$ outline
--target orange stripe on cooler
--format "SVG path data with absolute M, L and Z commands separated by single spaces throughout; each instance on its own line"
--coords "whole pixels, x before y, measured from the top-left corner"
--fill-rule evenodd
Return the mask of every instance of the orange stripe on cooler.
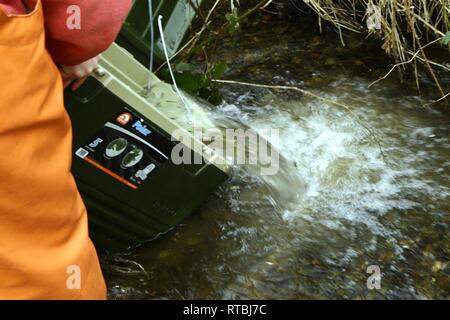
M 121 177 L 115 173 L 99 164 L 88 156 L 87 156 L 83 158 L 85 159 L 84 160 L 93 165 L 104 172 L 108 174 L 114 178 L 130 187 L 135 190 L 139 188 L 125 179 Z

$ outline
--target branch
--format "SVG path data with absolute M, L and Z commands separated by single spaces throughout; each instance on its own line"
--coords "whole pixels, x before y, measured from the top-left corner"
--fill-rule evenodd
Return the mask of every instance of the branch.
M 198 39 L 203 33 L 206 30 L 210 23 L 210 18 L 212 14 L 221 0 L 216 0 L 216 1 L 213 6 L 209 11 L 205 19 L 202 27 L 200 31 L 195 34 L 188 42 L 173 55 L 170 57 L 169 61 L 170 61 L 183 51 Z M 155 73 L 158 73 L 167 63 L 167 61 L 166 61 L 158 67 L 155 71 Z
M 387 78 L 397 67 L 408 64 L 414 61 L 415 58 L 420 54 L 423 49 L 441 40 L 440 39 L 439 37 L 438 39 L 436 39 L 427 44 L 417 51 L 414 54 L 409 60 L 395 64 L 384 76 L 380 78 L 373 82 L 368 86 L 369 88 L 375 84 Z
M 446 94 L 437 100 L 436 100 L 431 103 L 427 104 L 427 106 L 431 105 L 435 103 L 437 103 L 443 100 L 448 98 L 449 96 L 450 98 L 450 92 Z

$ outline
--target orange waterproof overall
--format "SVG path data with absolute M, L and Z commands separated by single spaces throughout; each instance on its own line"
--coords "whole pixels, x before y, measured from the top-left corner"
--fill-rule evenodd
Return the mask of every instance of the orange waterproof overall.
M 0 299 L 104 299 L 106 291 L 96 252 L 88 236 L 87 213 L 70 172 L 72 135 L 70 121 L 63 105 L 63 85 L 58 70 L 46 49 L 42 7 L 38 0 L 34 11 L 26 15 L 8 17 L 0 8 Z

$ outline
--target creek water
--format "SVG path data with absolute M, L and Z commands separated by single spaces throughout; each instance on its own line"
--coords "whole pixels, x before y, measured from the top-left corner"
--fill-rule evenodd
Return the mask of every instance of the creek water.
M 220 106 L 207 108 L 212 118 L 223 127 L 249 127 L 261 133 L 270 128 L 279 129 L 280 139 L 272 142 L 283 157 L 278 175 L 268 180 L 251 170 L 236 168 L 231 178 L 204 205 L 200 210 L 172 232 L 130 254 L 104 256 L 102 260 L 111 299 L 169 299 L 248 298 L 269 299 L 378 298 L 421 299 L 450 297 L 450 216 L 450 158 L 449 113 L 440 107 L 427 107 L 433 93 L 426 77 L 422 76 L 422 97 L 418 94 L 409 81 L 401 85 L 396 75 L 369 88 L 370 84 L 389 70 L 389 62 L 377 43 L 355 34 L 344 34 L 345 48 L 336 33 L 327 28 L 320 35 L 315 18 L 304 16 L 292 21 L 281 20 L 261 14 L 243 25 L 240 32 L 228 36 L 218 44 L 214 60 L 227 62 L 229 68 L 223 78 L 257 83 L 299 86 L 329 100 L 338 101 L 350 107 L 352 112 L 328 102 L 294 92 L 230 85 L 221 87 L 225 102 Z M 367 269 L 371 264 L 381 268 L 381 288 L 369 291 Z

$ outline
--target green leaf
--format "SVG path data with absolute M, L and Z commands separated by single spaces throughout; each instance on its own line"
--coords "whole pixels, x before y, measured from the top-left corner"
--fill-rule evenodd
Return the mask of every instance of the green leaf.
M 204 87 L 206 88 L 202 88 L 199 92 L 199 97 L 200 97 L 215 105 L 219 105 L 222 101 L 222 97 L 217 87 Z
M 443 45 L 448 45 L 450 42 L 450 31 L 446 31 L 448 32 L 441 38 L 440 43 Z
M 212 67 L 209 72 L 210 76 L 214 79 L 218 79 L 223 75 L 227 68 L 227 66 L 225 63 L 221 62 L 220 62 L 218 63 L 217 63 L 213 66 Z
M 175 76 L 178 86 L 187 92 L 192 94 L 197 95 L 200 89 L 208 85 L 209 81 L 205 75 L 201 74 L 196 74 L 189 72 L 186 71 L 181 73 L 176 73 Z
M 195 65 L 187 63 L 181 62 L 175 66 L 175 70 L 179 72 L 190 71 L 190 72 L 194 71 L 195 67 Z
M 212 104 L 215 105 L 219 105 L 222 101 L 223 98 L 222 97 L 218 90 L 219 89 L 214 89 L 216 90 L 213 90 L 207 100 Z
M 187 64 L 181 65 L 181 70 L 187 70 L 185 71 L 178 71 L 180 68 L 177 69 L 174 74 L 176 82 L 181 89 L 190 94 L 197 96 L 217 105 L 221 103 L 222 97 L 219 92 L 217 85 L 211 81 L 211 77 L 213 74 L 219 77 L 226 67 L 224 63 L 218 63 L 209 70 L 207 74 L 195 73 L 188 70 L 192 68 Z M 167 66 L 158 73 L 158 76 L 167 82 L 172 84 L 172 79 Z
M 237 15 L 236 15 L 232 13 L 227 13 L 225 16 L 229 24 L 228 28 L 227 28 L 229 33 L 233 33 L 240 29 L 239 28 L 239 23 Z

